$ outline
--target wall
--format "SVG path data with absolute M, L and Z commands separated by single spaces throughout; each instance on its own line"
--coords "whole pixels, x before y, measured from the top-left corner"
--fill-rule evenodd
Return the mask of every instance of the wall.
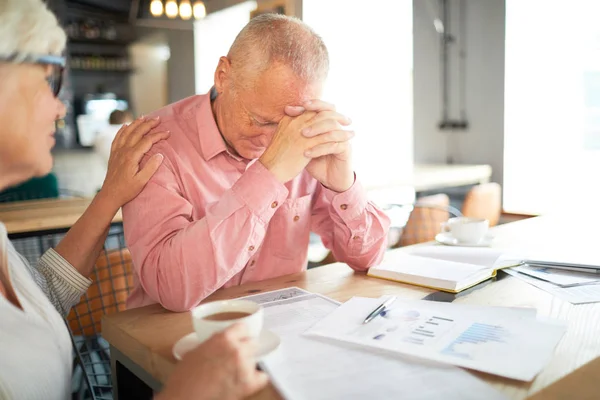
M 440 38 L 433 25 L 433 18 L 442 16 L 437 13 L 439 3 L 432 1 L 414 0 L 414 152 L 415 163 L 444 163 L 450 161 L 457 163 L 476 164 L 483 163 L 492 165 L 494 181 L 503 183 L 504 107 L 504 66 L 505 0 L 488 0 L 484 1 L 466 0 L 466 34 L 463 38 L 457 37 L 457 46 L 464 39 L 466 54 L 466 107 L 469 129 L 465 132 L 440 131 L 437 126 L 441 118 L 440 51 Z M 455 47 L 450 56 L 451 73 L 450 80 L 451 116 L 457 118 L 459 101 L 458 52 Z M 459 35 L 459 0 L 450 0 L 450 33 Z
M 196 88 L 196 93 L 207 93 L 214 84 L 214 73 L 219 61 L 220 57 L 226 56 L 231 45 L 242 28 L 248 23 L 251 11 L 256 8 L 256 2 L 252 1 L 247 1 L 225 9 L 211 13 L 204 19 L 194 23 L 195 47 L 195 58 Z
M 158 42 L 154 43 L 136 43 L 130 47 L 129 51 L 135 72 L 130 79 L 130 89 L 132 104 L 136 115 L 144 115 L 160 108 L 167 104 L 167 65 L 168 47 L 166 41 L 162 43 Z
M 388 10 L 376 18 L 368 18 L 363 21 L 360 29 L 356 29 L 356 21 L 364 19 L 363 0 L 303 0 L 303 20 L 314 29 L 323 39 L 328 48 L 330 59 L 330 69 L 323 93 L 323 99 L 336 105 L 337 109 L 352 119 L 351 129 L 357 133 L 353 141 L 353 166 L 363 185 L 370 189 L 404 184 L 412 181 L 413 154 L 411 77 L 412 57 L 412 0 L 399 0 L 392 3 L 387 0 L 371 0 L 368 4 L 375 10 Z
M 170 57 L 167 63 L 167 84 L 168 90 L 167 95 L 169 104 L 195 94 L 194 34 L 193 28 L 189 30 L 165 30 L 170 50 Z

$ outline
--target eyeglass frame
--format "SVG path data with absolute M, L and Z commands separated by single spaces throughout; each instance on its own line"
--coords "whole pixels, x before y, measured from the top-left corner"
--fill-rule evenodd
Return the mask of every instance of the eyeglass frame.
M 51 65 L 59 67 L 59 77 L 58 82 L 53 90 L 54 97 L 58 97 L 62 86 L 64 70 L 66 66 L 66 58 L 62 56 L 50 55 L 30 54 L 14 53 L 8 56 L 4 55 L 0 55 L 0 62 L 12 62 L 43 65 Z

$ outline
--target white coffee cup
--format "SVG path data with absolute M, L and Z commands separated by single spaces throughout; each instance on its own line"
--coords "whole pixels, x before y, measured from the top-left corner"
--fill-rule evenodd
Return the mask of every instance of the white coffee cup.
M 194 329 L 201 343 L 206 340 L 214 334 L 224 330 L 228 327 L 238 322 L 246 325 L 251 337 L 257 338 L 262 330 L 263 326 L 263 308 L 257 303 L 247 300 L 226 300 L 207 303 L 195 307 L 191 312 Z M 246 314 L 246 316 L 236 317 L 236 314 Z
M 485 236 L 489 228 L 489 220 L 481 218 L 458 217 L 450 219 L 446 222 L 442 224 L 442 232 L 450 232 L 454 238 L 463 243 L 479 243 Z

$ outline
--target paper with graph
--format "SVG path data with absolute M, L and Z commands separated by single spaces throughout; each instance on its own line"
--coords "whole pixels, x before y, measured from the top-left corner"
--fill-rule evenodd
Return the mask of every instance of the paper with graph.
M 417 301 L 396 300 L 385 314 L 366 324 L 362 323 L 365 317 L 381 303 L 381 299 L 375 299 L 354 297 L 306 331 L 306 335 L 323 337 L 451 364 L 523 381 L 531 381 L 543 368 L 550 359 L 556 346 L 565 332 L 564 324 L 539 321 L 529 313 L 509 308 L 466 306 L 458 304 Z
M 278 291 L 258 294 L 247 298 L 259 302 L 264 306 L 265 327 L 281 337 L 281 345 L 276 351 L 261 361 L 260 365 L 270 376 L 271 382 L 285 400 L 374 399 L 403 399 L 422 400 L 433 399 L 456 400 L 501 400 L 507 398 L 487 384 L 462 369 L 449 365 L 392 354 L 387 354 L 345 343 L 326 341 L 301 335 L 304 331 L 339 307 L 339 303 L 328 298 L 296 288 L 291 288 Z M 435 382 L 435 385 L 428 385 L 423 382 Z

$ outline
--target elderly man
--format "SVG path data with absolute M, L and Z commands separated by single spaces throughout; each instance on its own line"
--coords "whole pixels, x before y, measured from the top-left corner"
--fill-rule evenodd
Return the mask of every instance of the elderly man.
M 383 212 L 369 202 L 351 167 L 349 142 L 354 133 L 344 128 L 351 122 L 330 105 L 319 100 L 329 64 L 327 50 L 321 38 L 301 21 L 280 15 L 268 14 L 254 18 L 239 34 L 226 57 L 221 58 L 215 72 L 213 90 L 207 95 L 193 96 L 159 110 L 160 125 L 155 129 L 172 132 L 168 139 L 154 146 L 148 157 L 160 152 L 164 157 L 163 163 L 141 194 L 123 208 L 126 240 L 133 257 L 137 280 L 127 306 L 136 307 L 158 302 L 172 311 L 189 310 L 217 289 L 302 271 L 306 266 L 310 230 L 316 232 L 335 257 L 356 270 L 364 270 L 380 261 L 385 251 L 389 221 Z

